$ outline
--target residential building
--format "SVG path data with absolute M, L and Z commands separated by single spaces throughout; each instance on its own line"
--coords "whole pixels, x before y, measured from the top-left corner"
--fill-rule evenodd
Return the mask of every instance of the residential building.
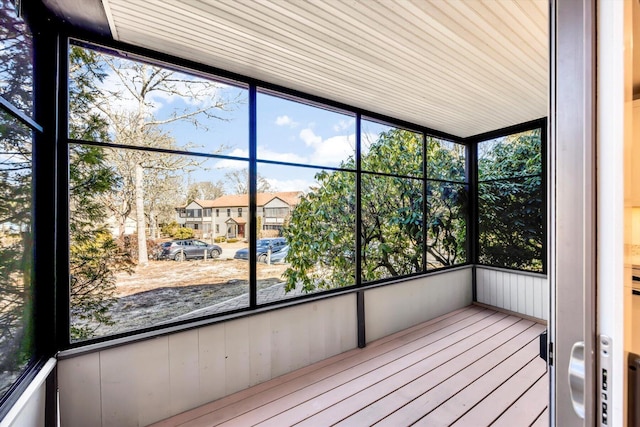
M 213 200 L 194 200 L 186 206 L 176 208 L 177 216 L 176 221 L 182 226 L 194 229 L 197 237 L 204 238 L 223 236 L 229 238 L 244 238 L 248 236 L 246 227 L 249 220 L 249 198 L 247 194 L 239 195 L 225 195 Z M 270 231 L 280 233 L 285 222 L 290 216 L 303 194 L 301 191 L 284 192 L 256 193 L 256 200 L 257 208 L 256 215 L 262 228 L 260 231 Z

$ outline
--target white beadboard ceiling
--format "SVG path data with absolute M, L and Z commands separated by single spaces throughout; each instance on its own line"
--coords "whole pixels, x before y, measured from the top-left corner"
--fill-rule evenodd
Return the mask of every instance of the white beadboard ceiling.
M 462 137 L 475 135 L 546 116 L 548 105 L 548 2 L 543 0 L 186 0 L 102 0 L 114 39 L 163 52 L 417 124 Z

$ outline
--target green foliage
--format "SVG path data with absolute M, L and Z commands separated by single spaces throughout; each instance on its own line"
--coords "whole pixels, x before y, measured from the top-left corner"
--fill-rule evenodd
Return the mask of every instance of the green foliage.
M 479 173 L 482 178 L 479 184 L 479 220 L 480 262 L 485 264 L 536 271 L 542 271 L 543 261 L 544 220 L 542 179 L 540 175 L 542 169 L 540 128 L 481 144 L 482 155 L 479 162 Z M 493 181 L 481 182 L 489 179 Z
M 478 176 L 480 182 L 489 180 L 540 175 L 542 171 L 541 129 L 536 129 L 529 131 L 523 132 L 480 143 L 478 147 Z
M 71 316 L 77 320 L 71 324 L 71 335 L 74 340 L 91 338 L 99 325 L 113 325 L 108 309 L 115 303 L 115 271 L 131 271 L 132 265 L 129 254 L 120 250 L 109 231 L 100 228 L 94 229 L 89 228 L 80 233 L 73 234 L 70 248 L 71 306 Z
M 230 243 L 235 243 L 239 241 L 239 239 L 237 238 L 231 238 L 227 239 L 227 242 Z
M 420 134 L 398 129 L 379 134 L 378 140 L 369 147 L 369 153 L 362 155 L 361 170 L 389 174 L 406 174 L 402 177 L 362 173 L 361 178 L 361 215 L 362 227 L 358 234 L 362 244 L 362 281 L 373 281 L 423 271 L 425 245 L 427 250 L 427 262 L 433 266 L 451 265 L 465 260 L 465 238 L 466 192 L 464 184 L 428 185 L 427 190 L 427 212 L 424 216 L 423 166 L 422 162 L 423 142 Z M 356 284 L 355 269 L 356 173 L 342 171 L 330 172 L 322 171 L 314 177 L 320 185 L 302 198 L 283 230 L 283 235 L 291 245 L 287 260 L 291 265 L 285 272 L 288 291 L 299 285 L 306 291 L 347 286 Z M 429 141 L 427 157 L 441 159 L 444 166 L 452 169 L 443 173 L 447 176 L 459 176 L 460 166 L 464 172 L 464 158 L 454 158 L 456 153 L 436 140 Z M 351 157 L 340 166 L 346 169 L 355 169 L 355 161 Z M 436 168 L 441 165 L 429 165 Z
M 193 238 L 195 237 L 195 233 L 194 229 L 186 227 L 179 227 L 172 236 L 173 238 L 178 239 L 188 239 Z
M 174 237 L 180 227 L 180 226 L 176 221 L 172 221 L 169 223 L 161 226 L 161 233 L 166 236 Z
M 101 199 L 112 192 L 119 186 L 119 178 L 107 161 L 104 148 L 74 144 L 70 146 L 69 178 L 70 204 L 69 226 L 70 230 L 70 307 L 72 319 L 70 335 L 73 340 L 90 338 L 99 325 L 112 323 L 108 310 L 114 302 L 115 276 L 117 272 L 131 272 L 133 265 L 130 254 L 117 244 L 112 235 L 105 228 L 106 213 Z M 93 84 L 94 80 L 102 80 L 107 75 L 98 67 L 95 53 L 72 46 L 70 53 L 70 137 L 87 140 L 108 138 L 106 121 L 96 114 L 91 106 L 99 95 Z
M 225 242 L 227 240 L 225 236 L 217 236 L 219 237 L 215 237 L 214 242 L 217 243 Z

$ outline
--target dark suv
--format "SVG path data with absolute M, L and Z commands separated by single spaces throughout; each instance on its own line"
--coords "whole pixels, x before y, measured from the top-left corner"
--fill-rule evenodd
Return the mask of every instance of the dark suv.
M 288 246 L 285 238 L 264 238 L 256 241 L 257 248 L 257 260 L 260 262 L 267 262 L 268 252 L 270 249 L 272 255 L 280 252 L 284 250 L 288 250 Z M 244 248 L 237 251 L 234 256 L 235 259 L 239 259 L 248 260 L 249 256 L 248 252 L 249 252 L 248 248 Z
M 217 258 L 221 255 L 222 251 L 220 246 L 212 244 L 208 244 L 199 240 L 189 239 L 183 240 L 175 240 L 168 242 L 166 242 L 161 245 L 162 249 L 160 256 L 161 259 L 172 259 L 178 261 L 182 261 L 186 259 L 195 258 Z

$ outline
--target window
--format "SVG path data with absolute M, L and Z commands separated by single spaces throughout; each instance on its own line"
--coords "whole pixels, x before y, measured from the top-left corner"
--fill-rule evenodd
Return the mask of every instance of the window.
M 544 272 L 544 231 L 545 227 L 543 202 L 545 198 L 543 183 L 542 141 L 542 128 L 537 128 L 478 143 L 478 160 L 479 260 L 481 264 L 540 272 Z
M 274 218 L 286 218 L 290 213 L 290 209 L 287 207 L 282 207 L 278 208 L 265 208 L 264 211 L 264 215 L 265 217 Z
M 425 271 L 424 258 L 424 243 L 425 239 L 423 206 L 424 194 L 424 153 L 424 138 L 422 134 L 367 120 L 362 122 L 364 152 L 361 159 L 361 167 L 364 172 L 361 179 L 361 212 L 362 222 L 360 230 L 362 269 L 362 281 L 366 282 L 379 280 L 391 277 L 403 276 Z
M 0 401 L 5 399 L 9 391 L 36 356 L 34 325 L 35 312 L 32 297 L 34 292 L 31 281 L 33 260 L 32 251 L 32 142 L 34 125 L 30 127 L 19 121 L 15 115 L 0 108 L 0 143 L 2 154 L 0 165 L 0 190 L 2 195 L 0 202 L 0 293 Z M 12 2 L 2 1 L 0 5 L 0 89 L 0 96 L 16 111 L 32 116 L 33 98 L 32 43 L 31 34 L 25 24 L 17 15 Z
M 187 318 L 197 309 L 218 304 L 248 292 L 249 268 L 240 262 L 229 270 L 212 270 L 206 264 L 173 261 L 204 256 L 204 250 L 190 251 L 189 245 L 168 245 L 156 254 L 160 230 L 177 240 L 194 238 L 202 229 L 202 207 L 185 208 L 194 200 L 212 200 L 220 195 L 225 176 L 233 174 L 246 175 L 248 170 L 248 125 L 247 89 L 229 81 L 222 82 L 116 56 L 72 44 L 69 54 L 71 63 L 69 81 L 69 164 L 70 188 L 83 188 L 70 194 L 70 327 L 69 338 L 71 342 L 94 339 L 144 328 L 156 327 L 180 316 Z M 152 91 L 142 91 L 140 81 L 153 78 Z M 132 102 L 127 90 L 136 91 L 146 102 Z M 182 211 L 190 221 L 178 226 Z M 172 292 L 168 294 L 159 290 L 172 286 Z M 136 122 L 132 117 L 144 117 L 144 123 Z M 182 291 L 197 286 L 197 292 Z M 171 262 L 156 260 L 154 254 Z M 215 127 L 215 139 L 208 130 Z M 238 308 L 230 306 L 221 311 Z
M 283 282 L 286 292 L 277 298 L 288 298 L 328 289 L 357 285 L 355 260 L 356 243 L 356 161 L 356 119 L 353 114 L 290 98 L 285 99 L 265 90 L 259 89 L 257 97 L 257 167 L 259 192 L 268 194 L 259 204 L 264 209 L 258 220 L 259 238 L 276 238 L 282 236 L 287 244 L 275 246 L 268 260 L 266 253 L 259 252 L 258 263 L 272 261 L 274 268 L 268 270 L 258 267 L 258 288 L 263 283 Z M 257 300 L 261 304 L 272 302 L 270 293 L 258 293 Z
M 197 237 L 208 244 L 221 243 L 220 232 L 240 246 L 252 239 L 278 239 L 269 253 L 256 252 L 257 265 L 240 262 L 208 264 L 238 266 L 228 277 L 226 271 L 202 271 L 207 283 L 228 290 L 197 304 L 213 305 L 257 290 L 250 300 L 262 305 L 277 299 L 299 297 L 309 293 L 415 275 L 468 262 L 468 237 L 477 227 L 467 227 L 470 204 L 475 209 L 476 195 L 470 193 L 467 163 L 476 153 L 457 138 L 431 135 L 426 129 L 384 122 L 379 117 L 363 118 L 359 114 L 258 87 L 255 104 L 245 84 L 163 69 L 163 73 L 187 86 L 195 82 L 200 89 L 182 91 L 182 85 L 175 86 L 170 102 L 165 93 L 150 96 L 145 105 L 114 101 L 113 93 L 128 87 L 137 90 L 135 73 L 160 67 L 73 45 L 70 52 L 69 133 L 67 143 L 70 161 L 69 175 L 81 184 L 94 175 L 105 181 L 81 194 L 70 193 L 70 219 L 71 341 L 93 339 L 166 324 L 195 310 L 196 302 L 162 294 L 153 304 L 168 307 L 150 316 L 140 294 L 171 286 L 179 279 L 180 289 L 198 285 L 206 296 L 211 290 L 190 275 L 205 263 L 157 263 L 164 269 L 151 281 L 137 265 L 157 266 L 152 256 L 159 238 L 185 241 L 184 249 Z M 528 131 L 478 143 L 478 227 L 480 263 L 541 271 L 543 176 L 536 136 Z M 172 121 L 190 108 L 213 108 L 226 101 L 238 103 L 200 116 L 198 112 L 184 121 Z M 144 132 L 135 132 L 128 120 L 135 112 L 151 118 Z M 95 261 L 105 276 L 101 278 L 81 269 Z M 248 116 L 256 117 L 256 139 L 249 141 Z M 96 291 L 85 300 L 79 298 L 87 287 Z M 247 212 L 250 200 L 256 202 L 255 211 Z M 200 208 L 214 200 L 218 208 Z M 257 182 L 249 183 L 249 170 Z M 164 258 L 176 259 L 168 250 Z M 526 162 L 519 158 L 527 149 Z M 100 110 L 91 104 L 100 101 Z
M 0 371 L 0 398 L 2 398 L 24 369 L 32 357 L 34 352 L 32 323 L 33 317 L 31 295 L 32 238 L 31 229 L 31 130 L 0 109 L 0 143 L 4 156 L 0 166 L 0 186 L 3 196 L 0 205 L 0 235 L 2 242 L 0 249 L 0 319 L 0 363 L 2 367 Z
M 434 137 L 427 136 L 427 157 L 426 168 L 427 172 L 426 203 L 426 232 L 427 236 L 426 249 L 426 255 L 427 269 L 435 269 L 467 262 L 467 226 L 468 186 L 466 182 L 466 146 Z

